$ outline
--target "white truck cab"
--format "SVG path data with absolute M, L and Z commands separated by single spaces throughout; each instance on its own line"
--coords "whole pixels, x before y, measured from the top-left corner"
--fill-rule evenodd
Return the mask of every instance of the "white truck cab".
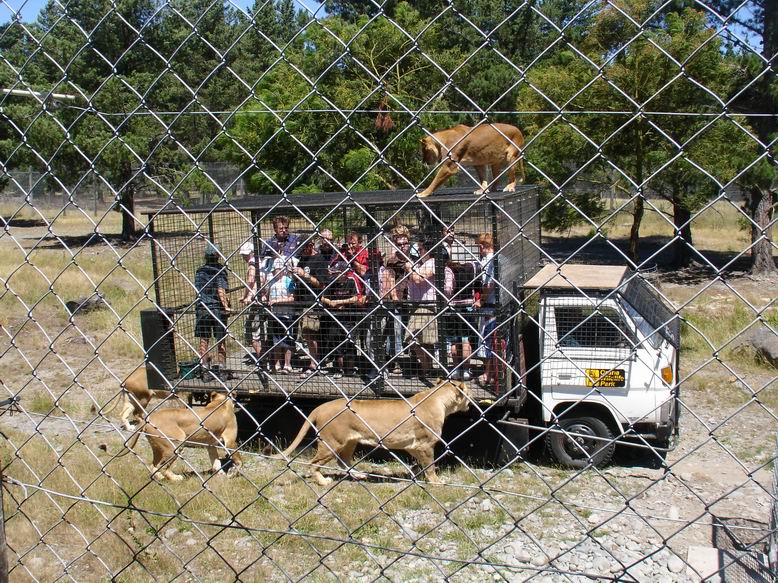
M 550 428 L 546 440 L 548 449 L 561 464 L 574 467 L 603 466 L 610 461 L 617 443 L 630 442 L 667 451 L 677 435 L 677 424 L 679 324 L 673 311 L 640 275 L 620 266 L 586 265 L 547 265 L 525 284 L 525 299 L 534 297 L 538 303 L 537 317 L 540 390 L 534 396 L 539 400 L 543 426 Z

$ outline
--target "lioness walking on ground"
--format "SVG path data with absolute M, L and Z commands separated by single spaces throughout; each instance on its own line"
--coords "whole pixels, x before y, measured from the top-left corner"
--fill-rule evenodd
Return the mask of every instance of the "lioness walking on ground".
M 118 458 L 134 447 L 141 433 L 145 434 L 153 452 L 153 458 L 151 470 L 152 478 L 160 477 L 174 481 L 180 481 L 184 479 L 182 475 L 173 473 L 170 468 L 176 457 L 176 450 L 180 447 L 207 447 L 213 471 L 220 471 L 219 450 L 226 450 L 226 454 L 230 456 L 236 471 L 241 466 L 242 460 L 237 448 L 238 427 L 233 400 L 223 393 L 213 392 L 210 401 L 205 407 L 192 407 L 159 409 L 150 414 L 145 424 L 141 425 L 129 439 L 124 450 L 117 454 Z
M 515 164 L 519 165 L 522 181 L 526 178 L 522 154 L 524 138 L 519 128 L 508 124 L 497 123 L 480 125 L 474 128 L 466 125 L 459 125 L 449 129 L 437 132 L 422 139 L 422 155 L 424 163 L 431 166 L 444 162 L 430 185 L 417 196 L 427 197 L 444 184 L 446 180 L 458 172 L 460 166 L 470 165 L 475 167 L 480 186 L 474 193 L 482 194 L 488 191 L 489 184 L 486 178 L 486 167 L 491 166 L 493 180 L 497 180 L 503 166 L 507 166 L 508 182 L 503 191 L 514 192 L 516 185 Z
M 452 413 L 468 410 L 470 394 L 466 383 L 459 381 L 441 381 L 438 384 L 407 399 L 377 400 L 357 400 L 337 399 L 318 406 L 309 415 L 291 445 L 273 459 L 286 459 L 300 444 L 312 426 L 318 432 L 318 448 L 312 461 L 313 476 L 320 485 L 325 486 L 331 483 L 333 479 L 324 477 L 321 472 L 321 466 L 337 458 L 342 467 L 351 468 L 354 451 L 358 445 L 404 450 L 413 456 L 423 470 L 427 480 L 432 483 L 439 483 L 434 464 L 434 447 L 440 438 L 446 417 Z

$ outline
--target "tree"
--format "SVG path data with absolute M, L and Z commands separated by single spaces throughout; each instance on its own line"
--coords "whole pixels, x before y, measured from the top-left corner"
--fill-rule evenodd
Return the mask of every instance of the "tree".
M 154 15 L 154 0 L 96 0 L 89 3 L 77 3 L 64 7 L 56 2 L 48 2 L 37 19 L 43 33 L 41 48 L 53 59 L 48 63 L 47 80 L 52 87 L 67 81 L 68 86 L 77 87 L 95 108 L 103 112 L 124 112 L 124 119 L 116 115 L 86 116 L 71 112 L 62 114 L 63 126 L 61 142 L 63 146 L 58 152 L 54 162 L 58 170 L 58 177 L 74 181 L 94 171 L 115 192 L 116 208 L 122 215 L 122 239 L 129 240 L 135 236 L 134 198 L 143 175 L 150 137 L 156 129 L 150 120 L 141 120 L 136 112 L 153 76 L 142 72 L 158 67 L 159 59 L 149 48 L 155 41 L 153 26 L 144 28 Z M 144 42 L 139 43 L 137 30 L 145 30 Z M 89 31 L 90 44 L 85 46 L 83 30 Z
M 742 3 L 735 0 L 717 0 L 712 3 L 721 15 L 761 41 L 762 51 L 760 56 L 751 48 L 735 42 L 734 47 L 740 58 L 742 74 L 738 80 L 736 97 L 733 108 L 738 112 L 767 114 L 753 119 L 752 125 L 761 144 L 757 157 L 762 158 L 740 181 L 747 190 L 749 197 L 747 205 L 751 219 L 751 273 L 757 275 L 775 273 L 777 269 L 773 255 L 773 223 L 778 195 L 778 167 L 775 142 L 778 137 L 778 77 L 773 69 L 778 49 L 778 2 L 771 0 L 762 0 L 749 4 L 749 10 L 739 10 Z

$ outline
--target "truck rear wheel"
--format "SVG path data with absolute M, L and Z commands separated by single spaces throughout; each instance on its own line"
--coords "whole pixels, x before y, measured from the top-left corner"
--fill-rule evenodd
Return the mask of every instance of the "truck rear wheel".
M 559 463 L 565 466 L 575 468 L 584 468 L 590 465 L 598 468 L 602 468 L 610 463 L 616 447 L 615 442 L 601 440 L 613 440 L 613 434 L 607 424 L 595 417 L 582 417 L 578 418 L 565 418 L 559 421 L 560 428 L 571 435 L 560 432 L 549 432 L 546 439 L 548 448 Z

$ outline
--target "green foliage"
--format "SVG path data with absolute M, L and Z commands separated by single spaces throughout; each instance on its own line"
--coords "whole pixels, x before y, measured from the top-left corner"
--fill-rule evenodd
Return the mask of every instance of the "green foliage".
M 458 123 L 501 121 L 518 125 L 525 132 L 528 181 L 540 183 L 548 203 L 542 220 L 547 229 L 564 229 L 603 212 L 597 189 L 614 187 L 629 194 L 641 182 L 691 213 L 731 182 L 768 192 L 775 180 L 775 165 L 767 161 L 748 167 L 762 151 L 748 133 L 773 134 L 741 117 L 702 117 L 721 110 L 738 88 L 753 82 L 754 90 L 737 97 L 761 112 L 768 96 L 774 106 L 778 92 L 774 81 L 761 83 L 763 60 L 726 47 L 706 14 L 687 1 L 666 5 L 659 0 L 624 0 L 618 4 L 593 5 L 583 0 L 539 0 L 528 5 L 520 0 L 469 0 L 451 5 L 437 1 L 381 3 L 381 13 L 374 2 L 326 2 L 327 14 L 315 23 L 290 0 L 256 0 L 246 14 L 228 4 L 197 0 L 105 0 L 64 4 L 51 0 L 28 29 L 7 23 L 0 32 L 0 86 L 19 86 L 82 94 L 101 115 L 70 108 L 46 109 L 28 99 L 7 97 L 2 103 L 9 124 L 0 125 L 0 154 L 6 167 L 48 168 L 66 188 L 92 173 L 119 192 L 126 209 L 138 189 L 151 189 L 187 201 L 193 193 L 219 194 L 201 168 L 207 162 L 230 161 L 245 170 L 249 190 L 259 193 L 418 187 L 428 174 L 419 160 L 419 138 Z M 395 126 L 388 134 L 376 128 L 373 111 L 385 100 Z M 766 10 L 760 10 L 747 25 L 756 31 L 764 26 Z M 646 110 L 688 113 L 687 117 L 640 114 L 638 103 Z M 580 189 L 581 180 L 597 187 Z

